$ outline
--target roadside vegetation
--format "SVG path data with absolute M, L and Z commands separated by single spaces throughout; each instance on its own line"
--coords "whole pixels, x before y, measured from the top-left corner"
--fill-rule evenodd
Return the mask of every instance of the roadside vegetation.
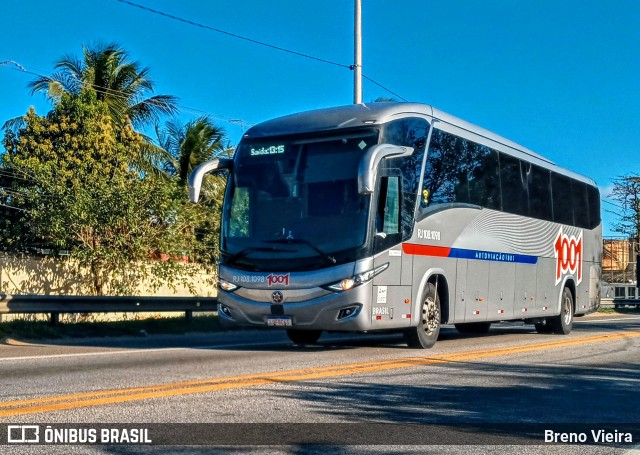
M 205 117 L 190 119 L 181 118 L 176 96 L 155 94 L 150 69 L 131 59 L 127 51 L 115 43 L 85 46 L 80 57 L 68 55 L 57 62 L 51 76 L 40 75 L 29 84 L 32 94 L 42 94 L 51 102 L 51 110 L 43 115 L 31 108 L 23 115 L 7 121 L 3 128 L 5 152 L 0 157 L 0 249 L 13 254 L 53 254 L 77 266 L 79 276 L 87 269 L 94 295 L 132 295 L 138 282 L 145 280 L 156 286 L 185 284 L 195 269 L 181 266 L 185 262 L 213 266 L 218 253 L 219 212 L 225 182 L 218 177 L 206 177 L 201 204 L 189 204 L 186 178 L 197 165 L 218 156 L 232 156 L 234 149 L 228 145 L 224 130 Z
M 139 318 L 108 322 L 102 321 L 61 322 L 52 326 L 48 321 L 42 320 L 19 319 L 0 323 L 0 344 L 8 339 L 21 340 L 34 340 L 99 337 L 113 337 L 128 336 L 143 337 L 152 335 L 169 334 L 177 335 L 200 332 L 216 332 L 222 330 L 217 315 L 194 316 L 188 321 L 184 316 Z

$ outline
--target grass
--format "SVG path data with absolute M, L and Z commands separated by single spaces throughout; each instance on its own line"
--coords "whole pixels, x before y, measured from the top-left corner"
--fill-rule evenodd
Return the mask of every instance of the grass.
M 608 308 L 600 308 L 597 313 L 612 314 L 640 314 L 640 306 L 624 306 L 626 307 L 612 308 L 614 307 Z
M 189 322 L 184 316 L 174 317 L 151 318 L 121 321 L 97 322 L 60 322 L 53 326 L 47 321 L 17 320 L 0 323 L 0 340 L 6 338 L 25 340 L 72 338 L 132 336 L 143 336 L 155 334 L 183 334 L 191 332 L 213 332 L 221 330 L 220 324 L 217 316 L 194 316 Z

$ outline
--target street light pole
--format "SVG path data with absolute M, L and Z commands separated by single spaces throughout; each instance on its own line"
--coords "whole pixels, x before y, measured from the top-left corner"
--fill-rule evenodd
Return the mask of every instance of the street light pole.
M 354 50 L 354 63 L 353 67 L 354 75 L 354 104 L 362 104 L 362 22 L 362 9 L 361 0 L 354 0 L 355 6 L 354 41 L 355 41 Z

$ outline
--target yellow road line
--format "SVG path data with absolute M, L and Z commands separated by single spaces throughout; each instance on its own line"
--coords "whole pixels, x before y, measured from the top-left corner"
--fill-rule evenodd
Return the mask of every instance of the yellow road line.
M 640 336 L 640 331 L 632 331 L 568 339 L 509 347 L 459 352 L 427 356 L 345 364 L 341 365 L 271 372 L 155 385 L 150 386 L 89 392 L 4 402 L 0 402 L 0 417 L 4 417 L 56 411 L 165 397 L 248 387 L 273 383 L 301 381 L 383 371 L 444 363 L 456 362 L 518 354 L 570 346 L 596 343 Z

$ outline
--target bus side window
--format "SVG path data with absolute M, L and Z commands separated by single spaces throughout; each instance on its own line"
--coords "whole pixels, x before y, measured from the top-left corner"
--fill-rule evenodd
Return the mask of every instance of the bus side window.
M 375 248 L 378 252 L 390 247 L 400 242 L 401 238 L 401 182 L 399 176 L 383 176 L 380 180 L 380 185 L 379 198 L 376 213 L 376 244 Z
M 380 202 L 378 209 L 378 217 L 382 222 L 378 231 L 388 235 L 400 233 L 400 177 L 382 177 L 381 182 Z

